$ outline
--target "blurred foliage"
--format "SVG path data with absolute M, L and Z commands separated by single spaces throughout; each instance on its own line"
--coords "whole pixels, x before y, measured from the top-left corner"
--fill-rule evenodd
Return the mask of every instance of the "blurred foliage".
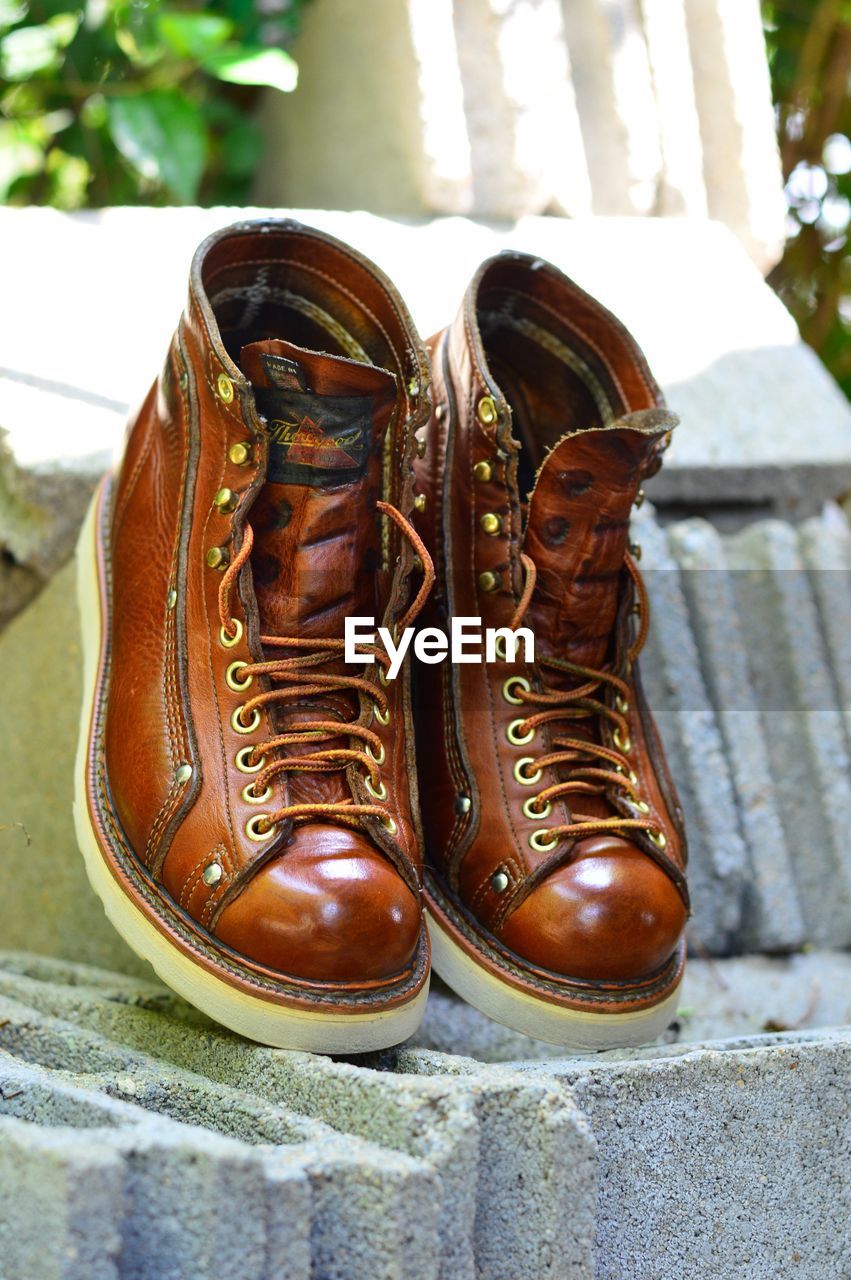
M 0 0 L 0 202 L 49 204 L 63 209 L 118 204 L 244 203 L 262 154 L 262 140 L 252 112 L 260 85 L 288 92 L 295 86 L 298 71 L 288 51 L 307 0 L 219 0 L 215 3 L 163 3 L 159 0 L 86 0 L 77 8 L 71 0 Z
M 784 257 L 768 278 L 798 321 L 804 338 L 819 354 L 851 397 L 851 201 L 851 0 L 775 0 L 763 4 L 763 9 L 788 206 L 788 238 Z

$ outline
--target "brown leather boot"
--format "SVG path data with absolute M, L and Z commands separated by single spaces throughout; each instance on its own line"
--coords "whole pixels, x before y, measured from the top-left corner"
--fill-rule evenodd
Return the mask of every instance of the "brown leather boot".
M 682 817 L 654 723 L 642 693 L 636 660 L 647 630 L 647 600 L 629 543 L 629 519 L 643 479 L 657 471 L 673 418 L 634 341 L 609 313 L 553 267 L 518 253 L 505 253 L 480 267 L 454 324 L 433 340 L 434 409 L 416 482 L 427 501 L 418 525 L 435 559 L 438 582 L 427 621 L 445 629 L 453 616 L 481 617 L 483 627 L 528 627 L 534 632 L 535 661 L 526 663 L 522 643 L 515 661 L 417 667 L 416 717 L 427 858 L 425 886 L 435 969 L 458 993 L 490 1015 L 532 1036 L 580 1049 L 640 1043 L 658 1034 L 672 1017 L 684 963 L 683 930 L 688 910 Z
M 192 263 L 188 303 L 160 376 L 130 428 L 122 464 L 96 495 L 79 547 L 79 580 L 86 658 L 86 698 L 78 764 L 77 830 L 90 878 L 117 930 L 172 988 L 220 1022 L 264 1044 L 346 1053 L 387 1046 L 408 1037 L 420 1020 L 427 992 L 428 950 L 419 890 L 421 860 L 408 677 L 386 681 L 387 654 L 378 647 L 374 663 L 344 663 L 344 617 L 357 613 L 403 627 L 411 622 L 431 584 L 429 556 L 411 526 L 413 431 L 428 412 L 428 362 L 401 298 L 377 268 L 343 244 L 294 222 L 275 220 L 235 225 L 203 242 Z

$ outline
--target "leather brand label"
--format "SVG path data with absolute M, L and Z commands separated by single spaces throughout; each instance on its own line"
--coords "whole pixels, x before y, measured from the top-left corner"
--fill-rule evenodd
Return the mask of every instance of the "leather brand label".
M 322 396 L 272 387 L 255 389 L 257 405 L 266 420 L 265 428 L 269 441 L 268 480 L 275 483 L 294 483 L 317 487 L 330 487 L 351 483 L 364 475 L 371 441 L 372 421 L 372 396 Z

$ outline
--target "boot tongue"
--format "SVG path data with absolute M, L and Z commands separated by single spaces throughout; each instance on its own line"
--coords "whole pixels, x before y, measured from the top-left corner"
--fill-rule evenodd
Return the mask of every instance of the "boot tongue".
M 257 409 L 264 419 L 269 441 L 268 478 L 252 508 L 251 521 L 255 537 L 251 563 L 262 633 L 286 636 L 342 638 L 346 615 L 375 613 L 375 572 L 380 564 L 379 536 L 374 507 L 381 494 L 383 442 L 395 403 L 396 378 L 385 370 L 337 356 L 306 350 L 281 340 L 265 340 L 242 347 L 241 367 L 253 386 Z
M 530 500 L 523 547 L 537 568 L 536 585 L 525 623 L 533 629 L 537 651 L 598 669 L 607 661 L 618 608 L 624 558 L 628 547 L 630 513 L 644 472 L 668 422 L 660 429 L 659 410 L 635 412 L 606 428 L 576 432 L 563 437 L 546 456 L 540 468 Z

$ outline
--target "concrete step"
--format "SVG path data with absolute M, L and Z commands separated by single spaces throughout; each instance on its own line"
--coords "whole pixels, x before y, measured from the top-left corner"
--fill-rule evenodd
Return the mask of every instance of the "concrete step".
M 449 995 L 438 991 L 417 1041 L 398 1050 L 351 1062 L 264 1049 L 214 1027 L 156 983 L 25 953 L 0 954 L 0 1272 L 5 1280 L 214 1280 L 477 1277 L 483 1280 L 685 1280 L 707 1274 L 718 1280 L 840 1277 L 850 1241 L 846 1205 L 851 1188 L 848 1029 L 818 1028 L 824 1017 L 848 1016 L 851 958 L 839 955 L 692 963 L 684 1008 L 666 1046 L 565 1060 L 544 1046 L 499 1028 Z M 726 1027 L 748 1035 L 686 1044 L 681 1037 Z M 760 1032 L 784 1018 L 803 1022 L 799 1030 Z

